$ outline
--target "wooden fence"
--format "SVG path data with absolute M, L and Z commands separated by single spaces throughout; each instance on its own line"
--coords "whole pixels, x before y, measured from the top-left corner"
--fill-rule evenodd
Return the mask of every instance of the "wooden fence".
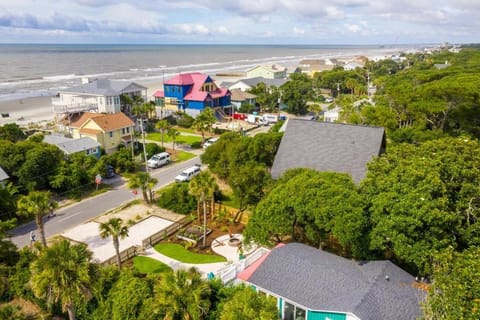
M 187 216 L 171 225 L 165 229 L 161 230 L 147 238 L 142 241 L 142 247 L 144 248 L 148 248 L 153 246 L 163 240 L 167 238 L 174 233 L 192 221 L 190 217 L 188 216 Z
M 120 252 L 121 263 L 132 258 L 139 254 L 144 253 L 145 249 L 151 247 L 169 236 L 174 233 L 178 230 L 191 222 L 191 218 L 187 216 L 176 222 L 171 225 L 165 229 L 161 230 L 147 238 L 142 241 L 142 245 L 132 246 Z M 117 259 L 116 255 L 101 263 L 104 265 L 112 265 L 117 263 Z
M 138 250 L 137 246 L 132 246 L 120 252 L 121 263 L 132 258 L 138 254 Z M 117 259 L 116 255 L 107 260 L 102 262 L 102 265 L 113 265 L 117 263 Z

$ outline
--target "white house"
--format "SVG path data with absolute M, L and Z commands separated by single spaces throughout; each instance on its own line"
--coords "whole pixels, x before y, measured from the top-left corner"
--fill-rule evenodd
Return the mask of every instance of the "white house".
M 339 117 L 340 109 L 341 111 L 340 107 L 337 106 L 332 109 L 326 110 L 324 113 L 324 122 L 334 122 L 338 121 Z
M 109 79 L 98 79 L 92 80 L 84 77 L 80 86 L 75 87 L 59 91 L 56 97 L 52 98 L 52 105 L 58 121 L 63 115 L 82 112 L 88 112 L 107 113 L 109 114 L 121 112 L 121 95 L 126 94 L 132 98 L 138 96 L 146 100 L 147 96 L 147 88 L 134 82 L 107 80 Z
M 351 71 L 356 69 L 357 68 L 363 68 L 363 65 L 357 62 L 353 61 L 346 63 L 343 67 L 345 71 Z
M 268 87 L 274 86 L 278 88 L 286 82 L 287 82 L 287 78 L 277 79 L 269 79 L 262 77 L 256 77 L 250 78 L 242 79 L 232 83 L 230 82 L 222 82 L 221 85 L 227 87 L 231 90 L 239 89 L 242 91 L 249 91 L 260 83 L 264 83 Z

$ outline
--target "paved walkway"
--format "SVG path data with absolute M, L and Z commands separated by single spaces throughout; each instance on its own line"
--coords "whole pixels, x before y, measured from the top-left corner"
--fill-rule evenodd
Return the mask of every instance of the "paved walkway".
M 153 248 L 146 249 L 144 256 L 146 256 L 158 260 L 172 268 L 175 271 L 181 269 L 189 269 L 192 267 L 194 267 L 201 273 L 205 276 L 211 272 L 215 273 L 219 270 L 229 265 L 229 262 L 225 262 L 202 264 L 190 264 L 181 262 L 168 257 L 158 252 Z
M 189 269 L 194 266 L 200 273 L 206 277 L 210 272 L 216 274 L 219 270 L 238 262 L 239 260 L 238 247 L 230 246 L 226 244 L 222 245 L 220 250 L 216 243 L 224 242 L 226 238 L 230 238 L 227 234 L 216 239 L 212 243 L 212 250 L 217 253 L 225 257 L 228 261 L 224 262 L 201 264 L 195 264 L 183 263 L 177 260 L 171 258 L 162 254 L 157 251 L 152 247 L 145 250 L 145 256 L 158 260 L 163 263 L 169 266 L 174 270 L 185 269 Z M 235 234 L 234 237 L 240 240 L 243 238 L 241 234 Z

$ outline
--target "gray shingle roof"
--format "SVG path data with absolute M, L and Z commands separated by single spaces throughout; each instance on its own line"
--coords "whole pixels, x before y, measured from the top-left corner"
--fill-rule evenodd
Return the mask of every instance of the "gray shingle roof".
M 100 147 L 101 144 L 89 137 L 84 137 L 76 139 L 71 139 L 56 135 L 49 135 L 44 137 L 44 142 L 55 145 L 60 149 L 67 155 L 72 154 L 90 149 L 96 148 Z
M 231 90 L 231 101 L 239 101 L 241 102 L 252 99 L 254 99 L 258 96 L 252 94 L 248 92 L 244 92 L 239 89 L 235 89 Z
M 356 262 L 298 243 L 293 243 L 273 249 L 265 260 L 248 279 L 250 283 L 312 310 L 318 310 L 344 312 L 350 312 L 363 320 L 403 320 L 416 319 L 421 313 L 419 303 L 425 296 L 424 292 L 415 287 L 415 278 L 389 261 Z
M 9 178 L 8 174 L 3 170 L 4 169 L 0 167 L 0 181 L 1 181 L 5 180 Z
M 128 91 L 124 91 L 130 86 L 133 85 L 140 90 L 144 90 L 148 88 L 133 82 L 124 81 L 120 81 L 105 79 L 98 79 L 88 83 L 84 84 L 74 87 L 68 89 L 62 90 L 62 92 L 77 93 L 81 93 L 97 95 L 105 95 L 110 96 L 119 95 Z
M 359 183 L 366 175 L 367 163 L 375 157 L 380 155 L 384 148 L 384 129 L 380 127 L 361 126 L 292 119 L 288 123 L 273 164 L 271 172 L 273 178 L 278 178 L 287 170 L 293 168 L 310 168 L 320 171 L 330 171 L 350 174 L 355 182 Z

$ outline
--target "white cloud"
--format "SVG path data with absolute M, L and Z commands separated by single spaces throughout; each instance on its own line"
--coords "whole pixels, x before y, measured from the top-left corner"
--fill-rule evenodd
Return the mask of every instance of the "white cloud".
M 299 29 L 301 28 L 294 27 L 293 29 L 293 33 L 297 35 L 301 35 L 305 34 L 305 30 L 303 29 Z
M 169 30 L 173 33 L 181 33 L 191 35 L 208 35 L 210 32 L 208 27 L 204 25 L 200 24 L 174 24 Z
M 362 30 L 362 29 L 359 25 L 353 24 L 346 24 L 344 25 L 347 30 L 351 32 L 356 33 Z
M 33 37 L 41 33 L 74 38 L 74 34 L 100 39 L 118 33 L 118 40 L 123 36 L 127 41 L 142 33 L 157 40 L 166 39 L 173 41 L 208 41 L 212 35 L 215 41 L 219 41 L 266 42 L 301 41 L 343 43 L 362 41 L 366 43 L 387 42 L 396 39 L 406 42 L 444 41 L 453 42 L 475 42 L 480 25 L 480 0 L 437 0 L 433 5 L 431 0 L 407 0 L 385 1 L 357 0 L 256 0 L 252 1 L 204 0 L 159 0 L 149 1 L 127 0 L 17 0 L 0 0 L 0 42 L 6 42 L 14 32 L 3 32 L 7 30 L 29 30 Z M 297 37 L 308 32 L 309 37 Z
M 216 28 L 215 32 L 221 34 L 227 34 L 225 35 L 231 34 L 231 32 L 227 27 L 223 26 L 220 26 Z

